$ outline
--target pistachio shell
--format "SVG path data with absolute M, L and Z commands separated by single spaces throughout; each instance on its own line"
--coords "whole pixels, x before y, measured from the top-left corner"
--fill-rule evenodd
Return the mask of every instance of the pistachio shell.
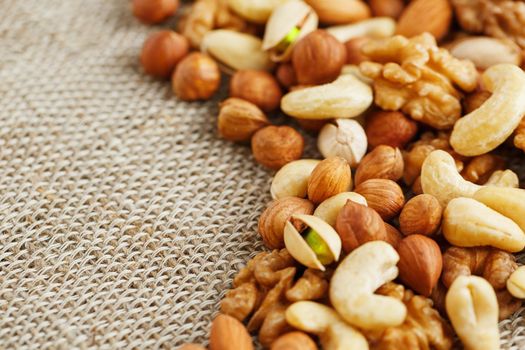
M 262 48 L 266 51 L 270 51 L 271 59 L 276 62 L 287 60 L 290 56 L 293 48 L 296 42 L 309 33 L 317 29 L 318 23 L 318 16 L 312 8 L 302 1 L 288 1 L 276 7 L 268 20 L 263 40 Z M 301 27 L 300 32 L 298 36 L 293 43 L 291 43 L 285 52 L 281 54 L 272 51 L 290 32 L 294 27 Z
M 286 224 L 284 232 L 284 240 L 286 248 L 293 257 L 302 264 L 308 267 L 324 271 L 325 267 L 322 265 L 313 249 L 307 244 L 305 240 L 289 220 Z M 342 245 L 340 237 L 334 229 L 320 218 L 310 215 L 301 215 L 293 215 L 292 219 L 303 222 L 306 226 L 314 230 L 321 237 L 328 247 L 333 256 L 335 261 L 338 261 Z
M 275 7 L 289 0 L 229 0 L 228 3 L 229 7 L 237 14 L 245 19 L 256 23 L 263 24 L 267 21 Z
M 320 218 L 333 227 L 334 227 L 336 222 L 337 216 L 348 200 L 351 200 L 362 205 L 367 206 L 367 202 L 365 198 L 361 195 L 355 192 L 342 192 L 323 201 L 316 209 L 313 215 Z
M 263 70 L 272 70 L 273 64 L 270 60 L 268 53 L 262 50 L 262 43 L 260 39 L 251 35 L 230 30 L 214 30 L 206 34 L 201 44 L 201 51 L 207 54 L 213 58 L 219 63 L 222 70 L 226 73 L 230 74 L 238 70 L 244 69 Z
M 359 37 L 363 37 L 382 38 L 394 35 L 396 28 L 396 21 L 389 17 L 375 17 L 375 18 L 364 20 L 354 24 L 328 27 L 326 30 L 340 41 L 344 43 L 351 39 Z

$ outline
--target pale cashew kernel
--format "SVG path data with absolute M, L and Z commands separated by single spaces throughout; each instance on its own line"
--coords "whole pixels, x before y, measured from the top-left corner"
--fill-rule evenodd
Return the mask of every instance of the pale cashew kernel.
M 369 349 L 367 340 L 360 332 L 342 320 L 338 314 L 331 308 L 322 304 L 310 301 L 301 301 L 295 303 L 288 307 L 285 314 L 287 322 L 292 326 L 303 331 L 315 334 L 319 336 L 324 350 L 367 350 Z
M 452 284 L 446 295 L 446 309 L 452 324 L 456 332 L 467 350 L 495 350 L 500 349 L 498 321 L 498 302 L 493 287 L 484 279 L 477 276 L 459 276 Z
M 513 272 L 508 279 L 506 283 L 507 289 L 513 297 L 520 299 L 525 299 L 525 266 L 521 266 Z
M 525 190 L 517 188 L 505 188 L 488 186 L 479 190 L 475 193 L 473 198 L 514 221 L 520 227 L 523 232 L 525 232 Z
M 482 76 L 483 85 L 493 95 L 477 109 L 457 121 L 450 137 L 450 142 L 455 151 L 466 156 L 475 156 L 487 153 L 502 144 L 512 133 L 516 129 L 525 113 L 525 72 L 517 66 L 510 64 L 498 64 L 487 69 Z
M 517 174 L 513 171 L 509 169 L 504 170 L 498 170 L 493 173 L 484 185 L 485 187 L 490 185 L 500 187 L 519 188 L 519 179 Z
M 321 160 L 307 159 L 302 159 L 300 160 L 292 161 L 281 168 L 275 175 L 272 181 L 270 192 L 273 199 L 276 199 L 293 196 L 303 198 L 307 196 L 307 190 L 308 180 L 312 171 Z
M 361 37 L 365 37 L 380 38 L 389 37 L 395 34 L 396 27 L 396 23 L 391 17 L 377 17 L 369 19 L 352 24 L 328 27 L 326 30 L 340 41 L 344 43 L 352 38 Z
M 330 299 L 334 307 L 345 321 L 359 328 L 370 330 L 374 330 L 397 326 L 403 323 L 407 314 L 406 306 L 399 300 L 392 297 L 377 295 L 373 293 L 382 285 L 395 279 L 398 275 L 398 269 L 396 265 L 399 260 L 399 255 L 391 245 L 382 241 L 373 241 L 364 244 L 353 251 L 339 264 L 332 278 L 330 285 Z
M 428 155 L 423 164 L 421 174 L 421 184 L 424 193 L 432 195 L 437 198 L 442 206 L 446 206 L 449 201 L 458 197 L 472 197 L 476 191 L 482 187 L 466 180 L 458 173 L 454 159 L 449 153 L 441 150 L 435 150 Z
M 367 206 L 367 202 L 365 198 L 361 195 L 355 192 L 342 192 L 323 201 L 315 210 L 313 215 L 320 218 L 333 227 L 334 227 L 336 222 L 337 216 L 348 200 L 351 200 L 362 205 Z
M 442 228 L 444 236 L 451 244 L 462 247 L 489 246 L 495 247 L 510 252 L 520 252 L 525 246 L 525 234 L 516 223 L 507 217 L 490 208 L 484 204 L 474 199 L 461 197 L 451 200 L 444 211 Z
M 368 109 L 373 101 L 373 95 L 371 87 L 354 76 L 354 75 L 349 74 L 342 75 L 333 82 L 326 84 L 302 89 L 290 92 L 283 97 L 281 101 L 281 109 L 287 114 L 293 117 L 305 119 L 320 119 L 349 118 L 356 117 Z

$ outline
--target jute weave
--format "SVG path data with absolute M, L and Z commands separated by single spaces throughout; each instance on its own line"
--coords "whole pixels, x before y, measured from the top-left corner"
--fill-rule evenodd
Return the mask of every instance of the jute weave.
M 211 319 L 217 311 L 219 301 L 230 286 L 232 278 L 248 259 L 264 248 L 257 235 L 257 218 L 269 200 L 269 173 L 252 162 L 249 149 L 221 141 L 215 135 L 216 100 L 206 103 L 182 103 L 172 96 L 169 84 L 152 80 L 141 74 L 137 56 L 144 39 L 154 28 L 142 25 L 132 18 L 127 0 L 0 0 L 0 349 L 172 349 L 188 341 L 205 343 Z M 518 314 L 502 324 L 505 349 L 525 348 L 524 319 Z

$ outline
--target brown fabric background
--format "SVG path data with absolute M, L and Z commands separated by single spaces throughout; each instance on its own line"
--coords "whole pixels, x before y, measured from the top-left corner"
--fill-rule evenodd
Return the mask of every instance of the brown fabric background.
M 169 84 L 152 80 L 141 74 L 137 57 L 145 36 L 158 28 L 143 26 L 132 18 L 127 0 L 0 0 L 0 349 L 170 349 L 189 341 L 206 342 L 210 322 L 232 278 L 245 262 L 263 248 L 256 231 L 257 218 L 269 200 L 269 173 L 252 162 L 249 149 L 221 141 L 216 137 L 215 124 L 217 100 L 205 103 L 186 103 L 178 101 L 172 96 Z M 502 324 L 505 349 L 525 348 L 524 322 L 520 314 Z

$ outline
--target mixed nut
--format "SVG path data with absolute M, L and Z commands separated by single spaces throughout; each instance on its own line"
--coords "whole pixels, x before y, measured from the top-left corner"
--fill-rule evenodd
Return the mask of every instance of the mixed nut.
M 228 99 L 219 104 L 218 131 L 222 139 L 251 145 L 254 161 L 276 172 L 270 187 L 273 200 L 259 218 L 259 233 L 269 252 L 259 253 L 238 273 L 222 301 L 219 316 L 211 323 L 210 350 L 243 350 L 255 348 L 249 333 L 257 332 L 261 346 L 275 350 L 294 349 L 360 350 L 453 349 L 458 337 L 465 349 L 500 349 L 498 322 L 520 309 L 525 295 L 525 266 L 519 266 L 514 255 L 525 249 L 525 192 L 516 173 L 507 168 L 508 157 L 522 157 L 525 150 L 525 73 L 521 67 L 525 45 L 525 3 L 520 1 L 482 0 L 197 0 L 182 9 L 178 32 L 163 29 L 146 40 L 140 57 L 144 72 L 158 78 L 171 78 L 174 93 L 183 101 L 208 100 L 218 91 L 223 73 L 230 75 Z M 133 14 L 145 23 L 160 23 L 180 8 L 176 0 L 133 0 Z M 302 159 L 305 146 L 304 132 L 317 134 L 317 148 L 324 159 Z M 278 125 L 272 115 L 280 111 L 294 120 L 286 125 Z M 205 349 L 201 345 L 187 344 L 180 349 L 191 350 Z

